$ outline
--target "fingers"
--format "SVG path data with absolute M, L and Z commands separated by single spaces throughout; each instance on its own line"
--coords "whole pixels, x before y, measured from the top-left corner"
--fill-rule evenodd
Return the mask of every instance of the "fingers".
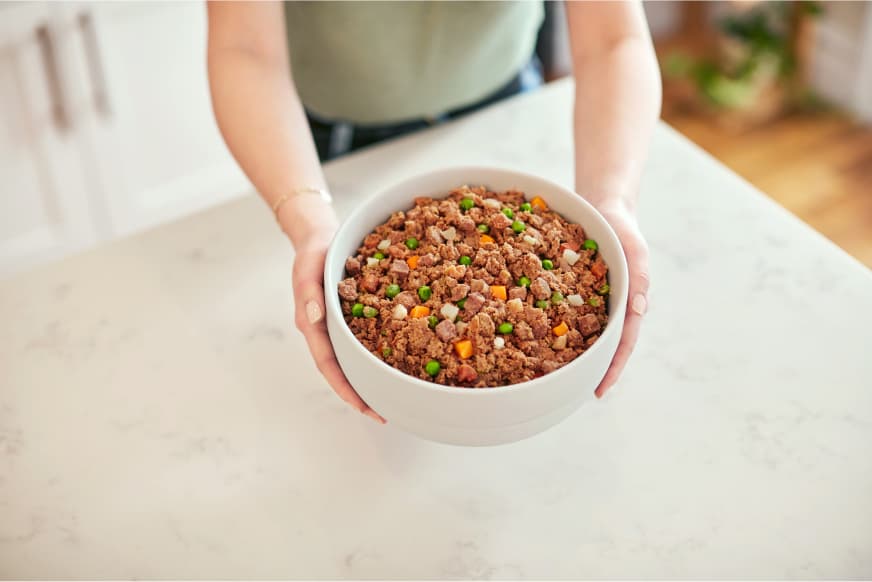
M 339 397 L 358 411 L 383 424 L 385 420 L 369 408 L 366 404 L 354 390 L 345 377 L 335 357 L 325 326 L 322 322 L 320 325 L 312 325 L 308 330 L 303 332 L 317 368 L 325 378 Z
M 339 397 L 360 412 L 383 424 L 385 420 L 369 408 L 348 382 L 337 362 L 326 328 L 323 286 L 322 282 L 324 259 L 324 252 L 302 253 L 295 258 L 293 281 L 295 300 L 295 324 L 304 336 L 311 354 L 318 369 Z
M 596 398 L 602 398 L 609 389 L 613 386 L 620 376 L 624 369 L 629 358 L 633 351 L 638 338 L 642 320 L 642 316 L 634 313 L 630 313 L 628 309 L 621 338 L 615 355 L 603 379 L 595 391 Z
M 623 246 L 628 263 L 629 279 L 629 293 L 621 339 L 612 362 L 603 379 L 595 391 L 595 396 L 600 399 L 616 383 L 624 369 L 635 347 L 639 335 L 643 317 L 648 309 L 648 293 L 650 285 L 648 266 L 648 248 L 637 227 L 634 220 L 616 220 L 613 224 Z

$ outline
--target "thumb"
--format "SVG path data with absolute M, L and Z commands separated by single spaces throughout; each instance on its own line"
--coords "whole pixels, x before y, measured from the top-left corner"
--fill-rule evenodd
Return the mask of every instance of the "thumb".
M 638 251 L 638 250 L 627 252 L 628 262 L 630 266 L 629 297 L 629 307 L 632 312 L 639 316 L 644 316 L 648 309 L 648 293 L 650 285 L 647 250 Z
M 642 235 L 635 217 L 625 212 L 603 214 L 615 230 L 625 254 L 627 260 L 629 275 L 628 307 L 631 313 L 641 316 L 646 313 L 648 305 L 648 293 L 650 284 L 649 269 L 649 252 L 647 243 Z
M 295 323 L 298 329 L 304 332 L 323 322 L 325 310 L 323 282 L 325 251 L 302 251 L 295 258 L 293 270 L 293 282 L 295 305 Z
M 629 271 L 629 308 L 632 313 L 639 316 L 644 316 L 648 308 L 648 295 L 650 284 L 648 250 L 647 244 L 638 231 L 638 227 L 634 227 L 634 235 L 624 237 L 623 245 L 627 260 Z

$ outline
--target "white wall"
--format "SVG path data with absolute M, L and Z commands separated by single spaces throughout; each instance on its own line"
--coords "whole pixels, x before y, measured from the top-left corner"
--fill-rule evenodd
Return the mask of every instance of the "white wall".
M 815 26 L 816 41 L 810 71 L 810 81 L 814 89 L 824 98 L 871 121 L 870 101 L 872 96 L 872 29 L 872 10 L 868 2 L 826 2 L 824 6 L 824 13 Z

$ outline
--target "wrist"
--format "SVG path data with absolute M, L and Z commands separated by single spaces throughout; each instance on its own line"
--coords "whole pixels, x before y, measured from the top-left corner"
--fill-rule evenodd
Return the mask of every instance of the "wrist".
M 609 197 L 604 197 L 600 200 L 596 202 L 590 201 L 602 214 L 627 214 L 631 216 L 636 216 L 636 204 L 635 199 L 631 199 L 623 196 L 611 196 Z
M 600 211 L 617 212 L 628 212 L 635 215 L 637 202 L 637 187 L 623 182 L 607 182 L 594 185 L 586 184 L 577 184 L 578 193 Z
M 279 210 L 276 217 L 282 230 L 290 240 L 296 251 L 305 248 L 327 248 L 338 226 L 338 222 L 332 205 L 319 196 L 303 193 L 288 200 Z

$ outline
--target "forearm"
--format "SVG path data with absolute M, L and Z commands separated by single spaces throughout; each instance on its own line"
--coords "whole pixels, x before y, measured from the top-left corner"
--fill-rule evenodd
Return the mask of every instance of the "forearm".
M 641 175 L 647 155 L 650 140 L 660 112 L 661 98 L 661 85 L 658 65 L 649 41 L 639 37 L 630 37 L 620 41 L 601 53 L 575 57 L 575 92 L 574 125 L 576 172 L 576 186 L 579 192 L 597 206 L 621 202 L 634 209 Z
M 282 196 L 302 188 L 326 188 L 326 183 L 310 133 L 304 111 L 288 72 L 241 50 L 231 48 L 209 51 L 209 74 L 213 106 L 220 130 L 232 154 L 270 208 Z M 293 197 L 283 204 L 279 213 L 280 225 L 297 248 L 315 239 L 330 237 L 336 218 L 330 206 L 315 196 Z

